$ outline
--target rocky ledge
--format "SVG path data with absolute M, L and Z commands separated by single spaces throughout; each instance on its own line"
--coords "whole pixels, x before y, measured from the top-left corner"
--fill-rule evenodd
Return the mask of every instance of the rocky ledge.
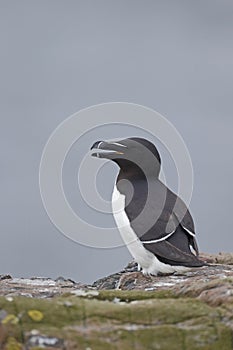
M 159 349 L 184 350 L 203 349 L 224 350 L 233 349 L 233 254 L 226 254 L 210 255 L 206 254 L 202 256 L 210 265 L 201 268 L 190 270 L 183 274 L 177 274 L 162 276 L 144 276 L 138 271 L 135 263 L 131 263 L 122 271 L 96 281 L 93 285 L 86 285 L 59 277 L 56 281 L 48 278 L 37 278 L 25 279 L 13 278 L 8 275 L 0 275 L 0 350 L 28 350 L 57 349 L 70 350 L 81 349 L 88 350 L 121 349 Z

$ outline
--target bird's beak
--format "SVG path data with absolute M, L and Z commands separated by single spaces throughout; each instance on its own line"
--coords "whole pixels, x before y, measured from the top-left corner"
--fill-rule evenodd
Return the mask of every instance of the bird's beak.
M 100 158 L 104 158 L 109 159 L 119 158 L 119 156 L 124 155 L 124 148 L 127 147 L 117 142 L 105 141 L 97 141 L 92 145 L 91 150 L 95 150 L 94 154 L 93 152 L 92 155 L 92 156 Z

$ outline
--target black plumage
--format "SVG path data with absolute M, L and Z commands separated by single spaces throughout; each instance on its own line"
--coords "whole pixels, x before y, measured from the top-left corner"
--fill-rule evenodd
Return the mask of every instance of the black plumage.
M 198 258 L 198 248 L 195 236 L 195 229 L 192 217 L 187 207 L 183 201 L 160 181 L 159 176 L 161 165 L 161 159 L 157 149 L 150 141 L 140 138 L 129 138 L 115 142 L 108 142 L 100 141 L 94 144 L 92 148 L 96 148 L 97 153 L 93 153 L 100 158 L 107 158 L 117 163 L 120 168 L 116 183 L 117 190 L 125 197 L 125 212 L 129 220 L 131 227 L 145 249 L 155 255 L 160 262 L 173 266 L 200 267 L 205 263 Z

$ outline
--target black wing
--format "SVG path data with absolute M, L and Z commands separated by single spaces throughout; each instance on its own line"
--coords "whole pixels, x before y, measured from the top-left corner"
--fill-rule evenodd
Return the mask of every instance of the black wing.
M 128 204 L 126 199 L 126 213 L 130 220 L 131 226 L 136 234 L 145 245 L 145 248 L 153 252 L 157 255 L 161 249 L 160 255 L 164 258 L 168 257 L 171 246 L 172 246 L 172 254 L 178 258 L 173 261 L 180 261 L 180 263 L 186 262 L 187 264 L 192 263 L 196 266 L 200 266 L 203 264 L 197 259 L 198 249 L 195 237 L 195 231 L 193 219 L 187 207 L 182 200 L 171 191 L 160 181 L 156 179 L 150 187 L 151 196 L 148 201 L 148 194 L 145 188 L 145 182 L 138 182 L 134 188 L 134 196 Z M 190 246 L 194 249 L 195 255 L 190 250 Z M 168 259 L 174 260 L 173 256 Z
M 183 201 L 171 191 L 160 181 L 158 180 L 152 182 L 150 189 L 150 197 L 148 196 L 148 192 L 144 182 L 137 181 L 134 187 L 134 191 L 133 198 L 127 198 L 127 190 L 125 194 L 126 196 L 126 206 L 125 210 L 128 217 L 134 230 L 139 237 L 144 240 L 161 239 L 165 237 L 170 233 L 174 232 L 180 223 L 193 237 L 196 234 L 192 217 Z
M 190 254 L 181 250 L 169 242 L 165 240 L 162 241 L 157 243 L 143 244 L 146 249 L 152 253 L 156 255 L 159 260 L 164 263 L 177 266 L 198 267 L 204 266 L 206 264 L 205 263 L 199 260 L 196 256 L 191 253 Z

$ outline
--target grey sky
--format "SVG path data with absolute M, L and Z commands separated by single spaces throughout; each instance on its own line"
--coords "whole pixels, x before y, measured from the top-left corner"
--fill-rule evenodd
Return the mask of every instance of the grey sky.
M 1 218 L 0 273 L 10 273 L 16 276 L 42 275 L 55 277 L 61 275 L 85 282 L 89 282 L 122 268 L 131 258 L 126 248 L 104 250 L 87 248 L 74 243 L 58 232 L 45 213 L 40 196 L 38 182 L 38 171 L 41 154 L 48 137 L 60 122 L 82 108 L 99 103 L 113 101 L 122 101 L 138 103 L 153 108 L 169 119 L 176 127 L 186 142 L 193 161 L 195 179 L 191 210 L 195 219 L 199 244 L 202 251 L 233 251 L 233 241 L 230 222 L 232 215 L 232 200 L 233 190 L 231 183 L 233 176 L 232 155 L 233 97 L 233 2 L 229 0 L 145 1 L 132 0 L 116 1 L 65 1 L 55 0 L 25 1 L 1 0 L 0 5 L 0 61 L 1 77 L 0 82 L 1 138 Z M 73 147 L 65 165 L 64 180 L 67 194 L 74 206 L 86 214 L 85 207 L 79 203 L 74 189 L 79 156 Z M 164 167 L 168 180 L 173 188 L 172 172 L 164 157 Z M 88 141 L 100 136 L 97 132 L 82 142 L 82 153 L 89 146 Z M 113 179 L 109 178 L 106 183 L 105 196 L 109 196 Z M 119 138 L 127 131 L 117 128 L 115 137 Z M 116 169 L 107 164 L 107 172 L 114 174 Z

